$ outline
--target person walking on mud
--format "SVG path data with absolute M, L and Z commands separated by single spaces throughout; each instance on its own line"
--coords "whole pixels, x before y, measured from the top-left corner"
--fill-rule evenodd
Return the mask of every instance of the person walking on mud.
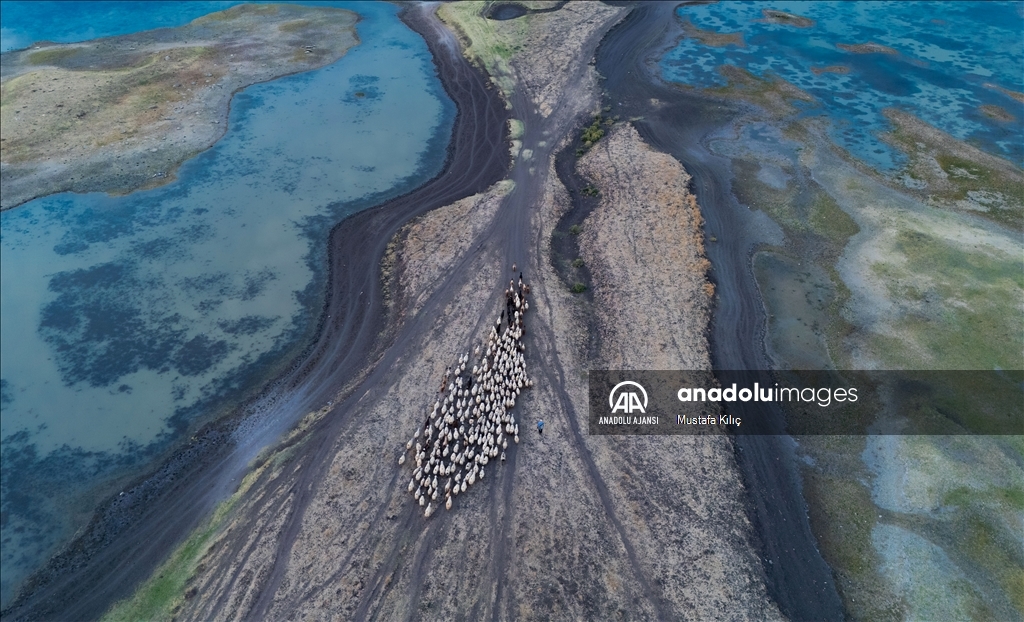
M 544 421 L 542 420 L 538 420 L 537 425 L 538 433 L 541 434 L 543 433 Z

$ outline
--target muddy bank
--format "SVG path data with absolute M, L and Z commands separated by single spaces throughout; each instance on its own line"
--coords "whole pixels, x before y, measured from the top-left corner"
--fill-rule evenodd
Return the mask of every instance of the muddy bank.
M 124 193 L 168 183 L 181 163 L 215 143 L 226 131 L 229 105 L 234 93 L 250 85 L 332 64 L 359 41 L 354 28 L 359 16 L 347 10 L 279 5 L 242 5 L 200 17 L 188 25 L 71 44 L 39 43 L 26 50 L 4 53 L 0 67 L 2 79 L 2 198 L 0 208 L 8 209 L 35 198 L 64 191 Z
M 103 505 L 86 531 L 28 582 L 28 586 L 3 614 L 4 619 L 91 619 L 99 617 L 113 602 L 125 597 L 156 568 L 186 535 L 196 528 L 212 507 L 235 489 L 256 453 L 307 413 L 327 403 L 337 403 L 339 394 L 348 391 L 388 338 L 388 318 L 383 311 L 380 264 L 389 240 L 403 224 L 416 215 L 487 188 L 504 174 L 508 166 L 506 111 L 504 105 L 483 77 L 429 31 L 430 25 L 409 13 L 403 18 L 428 41 L 444 86 L 458 107 L 447 164 L 439 176 L 418 190 L 346 220 L 330 231 L 328 293 L 316 340 L 281 379 L 271 385 L 262 397 L 240 409 L 233 419 L 201 431 L 193 442 L 155 472 Z
M 687 94 L 661 82 L 649 61 L 674 42 L 680 34 L 673 4 L 654 3 L 638 7 L 624 23 L 610 33 L 598 51 L 597 68 L 607 79 L 605 84 L 612 112 L 625 118 L 639 117 L 636 125 L 642 137 L 657 149 L 673 154 L 694 178 L 697 199 L 705 219 L 707 255 L 712 264 L 711 278 L 717 289 L 711 336 L 712 361 L 716 369 L 763 369 L 769 366 L 762 346 L 765 315 L 751 267 L 751 255 L 760 243 L 779 243 L 781 233 L 771 221 L 739 204 L 730 191 L 732 175 L 729 162 L 708 152 L 703 143 L 717 131 L 726 128 L 739 111 L 736 105 Z M 744 436 L 736 439 L 737 459 L 752 497 L 751 517 L 758 533 L 769 590 L 784 615 L 797 619 L 840 619 L 845 616 L 830 571 L 820 555 L 810 528 L 791 441 L 785 436 L 782 412 L 762 411 L 744 415 L 744 421 L 756 422 L 764 436 Z

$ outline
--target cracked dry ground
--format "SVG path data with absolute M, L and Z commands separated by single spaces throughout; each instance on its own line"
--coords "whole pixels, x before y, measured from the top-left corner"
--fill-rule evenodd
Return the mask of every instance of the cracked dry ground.
M 257 482 L 235 508 L 232 521 L 208 553 L 192 584 L 179 618 L 250 618 L 256 610 L 270 619 L 774 619 L 780 615 L 768 599 L 745 508 L 746 496 L 728 437 L 592 437 L 587 434 L 586 369 L 603 366 L 680 368 L 709 366 L 706 331 L 709 303 L 698 211 L 687 190 L 688 176 L 676 160 L 648 149 L 630 126 L 619 126 L 580 162 L 581 171 L 603 190 L 601 202 L 585 223 L 582 251 L 595 276 L 593 307 L 570 294 L 548 261 L 552 230 L 570 202 L 553 169 L 554 148 L 540 149 L 540 141 L 565 145 L 575 124 L 597 105 L 594 71 L 585 64 L 601 35 L 621 16 L 598 4 L 585 22 L 569 45 L 585 50 L 565 72 L 580 76 L 569 98 L 551 104 L 529 85 L 546 83 L 528 64 L 513 62 L 526 97 L 544 110 L 526 111 L 524 146 L 538 146 L 531 162 L 515 161 L 510 183 L 501 181 L 486 192 L 423 215 L 398 233 L 389 256 L 391 305 L 412 338 L 394 345 L 402 352 L 383 383 L 367 388 L 335 438 L 306 437 L 293 449 L 316 459 L 282 460 L 274 475 Z M 523 428 L 522 442 L 452 509 L 427 519 L 405 489 L 411 471 L 396 464 L 405 444 L 430 407 L 445 368 L 484 337 L 503 305 L 502 288 L 510 277 L 508 249 L 529 255 L 517 258 L 533 291 L 525 336 L 527 372 L 537 385 L 522 393 L 514 410 Z M 597 361 L 587 358 L 591 330 L 601 330 Z M 543 437 L 532 430 L 532 420 L 547 422 Z M 301 503 L 301 521 L 283 520 Z

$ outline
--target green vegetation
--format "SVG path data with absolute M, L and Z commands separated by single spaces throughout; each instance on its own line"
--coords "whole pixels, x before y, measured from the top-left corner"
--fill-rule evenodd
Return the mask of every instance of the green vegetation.
M 895 129 L 884 138 L 907 154 L 910 162 L 896 179 L 874 172 L 847 155 L 843 160 L 873 181 L 862 184 L 856 174 L 824 168 L 816 149 L 822 137 L 812 123 L 787 123 L 791 100 L 802 98 L 799 89 L 779 81 L 761 80 L 737 68 L 722 68 L 730 84 L 712 93 L 760 104 L 788 139 L 801 143 L 793 162 L 772 166 L 754 157 L 734 160 L 734 193 L 740 202 L 765 212 L 783 228 L 785 243 L 764 249 L 798 266 L 788 275 L 755 266 L 755 275 L 771 312 L 787 323 L 770 318 L 772 335 L 786 335 L 795 319 L 803 336 L 812 327 L 824 340 L 829 360 L 840 370 L 870 360 L 880 369 L 1020 369 L 1024 358 L 1024 335 L 1019 325 L 1024 289 L 1024 259 L 1012 231 L 1024 230 L 1024 175 L 1018 168 L 899 111 L 887 111 Z M 801 436 L 799 445 L 810 459 L 803 470 L 812 526 L 852 619 L 902 620 L 926 610 L 927 590 L 908 589 L 906 584 L 926 582 L 949 562 L 965 579 L 943 579 L 944 599 L 969 619 L 1007 618 L 1005 597 L 1017 612 L 1024 612 L 1024 552 L 1019 537 L 1024 491 L 1019 475 L 1024 436 L 943 436 L 950 433 L 1004 434 L 1019 406 L 1019 372 L 1009 371 L 1002 378 L 952 374 L 939 386 L 924 373 L 908 380 L 913 390 L 885 393 L 885 406 L 907 420 L 911 430 L 935 433 L 884 444 L 886 456 L 867 469 L 865 436 Z M 880 533 L 894 533 L 887 524 L 923 538 L 949 556 L 895 569 L 888 551 L 876 550 Z M 873 395 L 849 421 L 863 428 L 882 406 Z M 848 244 L 861 227 L 868 226 L 872 235 L 865 246 Z M 832 288 L 822 286 L 826 278 L 798 277 L 821 268 Z M 1003 226 L 977 225 L 978 215 Z M 894 506 L 874 499 L 893 499 L 894 486 L 898 500 Z
M 705 89 L 704 92 L 715 96 L 732 99 L 737 99 L 755 104 L 761 107 L 768 118 L 778 120 L 788 117 L 798 110 L 790 103 L 796 101 L 813 102 L 814 98 L 798 87 L 780 78 L 762 79 L 743 68 L 727 64 L 717 67 L 718 71 L 727 82 L 726 86 Z
M 581 258 L 577 258 L 571 263 L 572 267 L 576 268 L 580 268 L 584 266 L 584 260 Z
M 216 509 L 213 515 L 200 529 L 196 530 L 144 584 L 129 598 L 115 604 L 103 617 L 104 622 L 132 622 L 143 620 L 171 619 L 185 597 L 187 585 L 213 541 L 214 537 L 226 523 L 226 519 L 240 497 L 252 484 L 262 469 L 249 474 L 244 480 L 238 491 Z
M 577 294 L 585 292 L 587 289 L 586 285 L 580 282 L 576 282 L 570 289 L 571 293 Z
M 508 120 L 509 126 L 509 138 L 512 140 L 517 140 L 522 137 L 524 130 L 524 125 L 522 120 L 511 118 Z
M 602 122 L 602 118 L 600 114 L 594 116 L 593 123 L 582 131 L 581 135 L 581 139 L 585 148 L 588 149 L 605 135 L 605 131 L 601 128 Z
M 759 180 L 757 175 L 761 167 L 756 163 L 735 158 L 732 165 L 737 173 L 737 183 L 732 187 L 738 200 L 751 208 L 764 211 L 786 230 L 788 235 L 811 234 L 825 238 L 833 245 L 832 252 L 836 257 L 851 236 L 859 232 L 859 228 L 850 216 L 839 207 L 834 198 L 812 180 L 808 180 L 806 189 L 802 192 L 793 184 L 789 184 L 783 189 L 778 189 Z
M 487 2 L 473 0 L 461 2 L 445 3 L 438 9 L 437 15 L 457 33 L 463 45 L 464 55 L 485 70 L 508 98 L 512 91 L 515 83 L 510 63 L 511 57 L 521 48 L 531 16 L 527 15 L 514 20 L 498 21 L 487 19 L 483 16 Z
M 205 15 L 193 20 L 192 24 L 206 24 L 221 21 L 226 21 L 235 20 L 248 15 L 268 16 L 277 14 L 281 10 L 281 5 L 271 4 L 244 4 L 231 7 L 225 10 L 212 13 Z
M 1019 369 L 1024 351 L 1024 337 L 1019 326 L 1021 296 L 1024 291 L 1024 261 L 991 248 L 982 248 L 972 252 L 927 233 L 911 230 L 903 230 L 897 233 L 893 259 L 874 263 L 871 268 L 886 284 L 892 300 L 901 301 L 928 301 L 919 308 L 911 304 L 911 311 L 895 324 L 898 336 L 877 336 L 875 345 L 885 361 L 897 368 L 1002 369 Z
M 573 235 L 579 235 L 582 231 L 582 226 L 580 225 L 572 225 L 569 230 L 569 232 Z
M 77 54 L 81 51 L 79 48 L 61 46 L 32 52 L 27 56 L 26 61 L 32 65 L 57 65 L 61 61 L 69 58 Z
M 103 622 L 134 622 L 140 620 L 174 620 L 184 600 L 194 595 L 188 587 L 207 554 L 216 543 L 217 536 L 230 525 L 232 512 L 243 497 L 266 472 L 274 475 L 293 457 L 301 446 L 310 438 L 308 432 L 315 423 L 323 418 L 329 409 L 325 408 L 307 414 L 277 447 L 265 449 L 252 463 L 252 469 L 242 480 L 237 491 L 215 509 L 212 516 L 180 545 L 160 568 L 128 598 L 114 604 L 102 618 Z
M 595 197 L 599 195 L 599 191 L 595 185 L 589 184 L 581 189 L 581 195 L 589 197 Z
M 984 152 L 933 127 L 907 113 L 896 110 L 886 110 L 885 114 L 894 123 L 894 131 L 881 135 L 886 141 L 907 154 L 909 161 L 904 170 L 904 175 L 919 186 L 908 190 L 933 204 L 960 209 L 969 208 L 977 214 L 1018 231 L 1024 230 L 1024 173 L 1012 163 Z
M 801 446 L 817 459 L 827 455 L 838 464 L 830 470 L 846 472 L 847 476 L 839 476 L 808 467 L 802 470 L 811 524 L 826 560 L 838 576 L 841 596 L 853 619 L 902 621 L 906 616 L 906 604 L 892 594 L 878 570 L 881 562 L 873 546 L 871 534 L 878 521 L 879 513 L 863 480 L 868 475 L 858 457 L 865 447 L 864 436 L 814 436 L 800 438 Z
M 814 191 L 808 209 L 808 223 L 812 231 L 817 234 L 829 238 L 832 242 L 845 245 L 849 238 L 859 232 L 859 228 L 853 219 L 839 207 L 835 199 L 814 183 Z

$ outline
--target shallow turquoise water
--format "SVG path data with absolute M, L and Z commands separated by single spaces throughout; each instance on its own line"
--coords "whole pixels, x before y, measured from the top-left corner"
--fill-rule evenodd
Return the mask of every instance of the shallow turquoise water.
M 877 137 L 878 132 L 891 129 L 881 110 L 889 106 L 903 109 L 958 138 L 967 140 L 988 151 L 1024 166 L 1024 106 L 993 86 L 1021 93 L 1024 86 L 1024 4 L 1003 2 L 726 2 L 678 8 L 678 15 L 702 29 L 743 34 L 744 46 L 710 47 L 686 37 L 660 60 L 662 75 L 668 80 L 704 88 L 726 84 L 717 67 L 727 64 L 740 67 L 759 77 L 779 77 L 811 94 L 817 103 L 804 107 L 803 115 L 823 115 L 831 121 L 833 139 L 856 156 L 881 169 L 890 169 L 902 162 L 901 156 Z M 765 22 L 761 10 L 771 8 L 814 19 L 814 26 L 802 28 Z M 858 54 L 841 49 L 836 44 L 861 44 L 870 42 L 896 49 L 897 55 L 881 53 Z M 998 121 L 985 116 L 978 108 L 985 104 L 1000 106 L 1017 118 L 1013 122 Z M 825 73 L 817 75 L 810 70 L 835 65 L 849 69 L 847 74 Z
M 44 40 L 65 43 L 130 33 L 158 28 L 180 26 L 198 17 L 242 3 L 235 0 L 225 1 L 161 1 L 144 2 L 107 1 L 103 2 L 75 1 L 0 1 L 0 52 L 25 48 L 35 42 Z
M 263 382 L 266 370 L 308 334 L 322 303 L 324 251 L 328 229 L 346 215 L 407 191 L 435 175 L 443 165 L 455 110 L 441 87 L 424 41 L 398 21 L 395 7 L 383 4 L 331 3 L 355 9 L 364 17 L 358 26 L 361 43 L 333 66 L 248 88 L 234 98 L 228 133 L 218 144 L 181 167 L 178 180 L 164 187 L 123 196 L 61 194 L 43 198 L 0 214 L 0 372 L 2 376 L 2 594 L 5 602 L 14 583 L 39 564 L 65 535 L 67 499 L 105 477 L 141 463 L 179 436 L 195 416 Z M 131 3 L 142 16 L 150 16 L 149 3 Z M 4 29 L 17 32 L 5 15 Z

